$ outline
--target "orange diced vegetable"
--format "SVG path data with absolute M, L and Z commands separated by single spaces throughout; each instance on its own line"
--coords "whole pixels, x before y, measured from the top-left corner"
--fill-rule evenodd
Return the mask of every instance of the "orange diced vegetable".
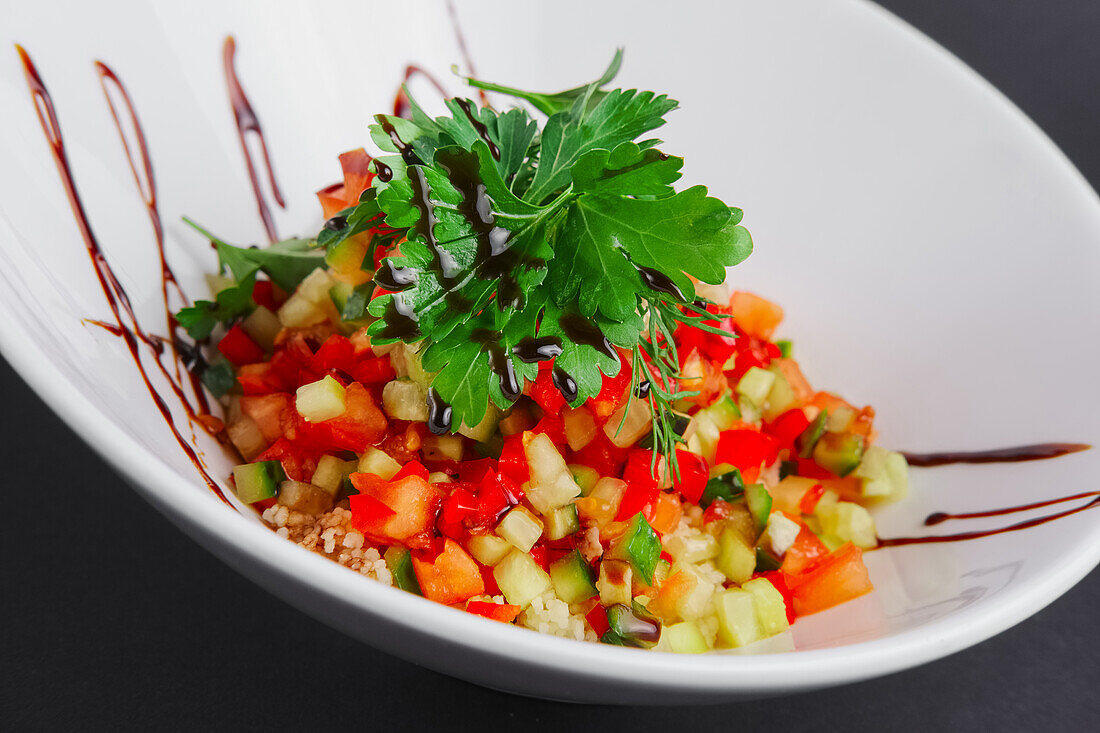
M 748 334 L 765 340 L 769 339 L 783 317 L 783 311 L 781 307 L 767 300 L 749 292 L 739 291 L 733 293 L 730 302 L 730 310 L 736 323 Z
M 484 582 L 478 565 L 462 548 L 459 544 L 448 538 L 445 542 L 443 552 L 432 562 L 418 559 L 414 554 L 412 558 L 413 568 L 424 597 L 442 604 L 451 605 L 465 601 L 474 596 L 483 594 L 485 590 Z
M 874 589 L 862 558 L 862 550 L 849 542 L 835 551 L 807 572 L 790 578 L 795 611 L 798 616 L 819 612 L 861 596 Z

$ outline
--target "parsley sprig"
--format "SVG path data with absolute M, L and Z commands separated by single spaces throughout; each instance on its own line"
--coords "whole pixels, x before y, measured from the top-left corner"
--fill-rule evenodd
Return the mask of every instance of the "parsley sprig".
M 709 195 L 702 185 L 676 191 L 683 159 L 659 151 L 660 140 L 646 138 L 678 104 L 663 94 L 629 89 L 606 89 L 621 65 L 621 51 L 596 82 L 553 94 L 535 93 L 472 79 L 470 85 L 523 99 L 548 117 L 542 126 L 520 107 L 501 112 L 466 99 L 447 99 L 448 116 L 430 117 L 410 96 L 411 119 L 379 115 L 369 132 L 382 153 L 375 164 L 381 173 L 359 203 L 328 222 L 317 243 L 330 247 L 382 220 L 390 237 L 401 242 L 399 256 L 387 257 L 375 281 L 391 290 L 371 301 L 369 313 L 379 319 L 369 328 L 374 342 L 424 342 L 420 357 L 436 394 L 452 406 L 454 424 L 478 425 L 491 404 L 506 410 L 518 396 L 516 386 L 536 379 L 539 365 L 521 359 L 524 343 L 537 339 L 559 345 L 554 368 L 576 383 L 567 400 L 575 407 L 599 393 L 605 376 L 617 375 L 622 353 L 631 355 L 636 380 L 647 370 L 654 375 L 647 397 L 654 416 L 654 443 L 659 453 L 673 456 L 678 439 L 671 406 L 687 394 L 678 388 L 678 360 L 673 333 L 680 323 L 711 330 L 714 316 L 695 304 L 694 281 L 721 283 L 727 269 L 750 255 L 753 241 L 741 222 L 742 212 Z

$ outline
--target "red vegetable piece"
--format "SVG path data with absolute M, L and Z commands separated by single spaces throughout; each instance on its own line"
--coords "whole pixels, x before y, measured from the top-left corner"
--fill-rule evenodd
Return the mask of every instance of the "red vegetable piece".
M 264 359 L 264 350 L 252 340 L 239 324 L 234 324 L 218 343 L 217 348 L 235 367 L 260 362 Z
M 353 504 L 351 525 L 370 539 L 383 544 L 399 543 L 411 548 L 422 548 L 430 546 L 436 517 L 441 505 L 441 492 L 420 476 L 408 476 L 400 480 L 387 482 L 372 474 L 357 473 L 350 476 L 353 486 L 360 491 L 360 496 L 371 496 L 393 510 L 394 514 L 386 517 L 379 517 L 374 514 L 360 515 L 356 513 Z
M 709 468 L 704 458 L 688 450 L 678 449 L 676 453 L 679 467 L 679 477 L 673 480 L 674 487 L 686 501 L 697 505 L 700 501 L 709 477 Z
M 528 382 L 527 390 L 531 398 L 549 415 L 559 415 L 565 405 L 565 399 L 553 384 L 552 379 L 552 370 L 550 366 L 553 362 L 542 362 L 535 383 Z
M 426 467 L 418 461 L 407 461 L 391 479 L 391 481 L 397 481 L 411 475 L 419 476 L 427 482 L 429 473 Z
M 797 475 L 804 477 L 818 479 L 831 479 L 836 478 L 832 473 L 818 465 L 814 460 L 805 458 L 796 458 L 797 470 Z
M 602 637 L 610 628 L 605 609 L 601 604 L 596 604 L 585 616 L 588 623 L 598 636 Z
M 274 312 L 278 310 L 279 305 L 275 298 L 274 287 L 272 282 L 268 280 L 257 280 L 254 284 L 252 292 L 252 299 L 257 305 L 262 306 Z
M 354 347 L 347 337 L 337 334 L 333 334 L 324 342 L 311 359 L 310 367 L 314 371 L 320 373 L 327 373 L 332 370 L 338 370 L 349 374 L 353 369 L 355 364 Z
M 799 509 L 802 514 L 813 514 L 819 501 L 825 492 L 825 488 L 820 484 L 815 484 L 803 494 L 799 502 Z
M 416 576 L 424 596 L 430 600 L 447 605 L 455 604 L 484 593 L 485 588 L 480 569 L 477 563 L 457 542 L 449 538 L 444 541 L 443 551 L 430 563 L 413 555 L 411 559 Z
M 351 374 L 355 380 L 365 385 L 374 385 L 385 384 L 397 377 L 389 355 L 380 357 L 374 357 L 363 359 L 351 369 Z
M 497 461 L 491 458 L 483 458 L 475 460 L 461 462 L 459 465 L 459 480 L 465 482 L 471 482 L 480 483 L 488 473 L 497 471 Z
M 328 431 L 331 448 L 349 450 L 360 453 L 376 443 L 385 435 L 387 424 L 386 418 L 367 389 L 356 381 L 348 385 L 345 392 L 345 411 L 342 415 L 317 425 Z
M 499 604 L 494 602 L 478 601 L 470 601 L 467 605 L 466 610 L 471 613 L 485 617 L 496 621 L 500 621 L 506 623 L 512 623 L 522 610 L 521 606 L 508 604 Z
M 776 440 L 753 429 L 744 428 L 725 431 L 721 433 L 716 452 L 716 464 L 730 464 L 744 471 L 751 468 L 759 469 L 762 464 L 767 465 L 775 461 L 780 446 Z
M 521 485 L 530 479 L 528 464 L 523 446 L 521 432 L 505 438 L 501 455 L 498 461 L 498 471 L 508 476 L 516 483 Z
M 794 542 L 784 555 L 781 570 L 788 575 L 795 576 L 812 569 L 818 562 L 828 554 L 828 550 L 816 535 L 807 527 L 803 524 Z
M 604 477 L 620 475 L 621 471 L 629 453 L 629 449 L 615 446 L 606 436 L 603 430 L 598 430 L 595 438 L 581 450 L 574 453 L 571 462 L 589 467 L 597 471 L 599 475 Z
M 796 615 L 803 616 L 825 610 L 870 592 L 873 588 L 867 569 L 862 559 L 862 550 L 849 542 L 831 553 L 803 574 L 791 577 L 790 582 Z
M 793 593 L 788 585 L 787 577 L 782 571 L 768 571 L 770 572 L 761 573 L 759 577 L 766 579 L 773 585 L 783 598 L 785 607 L 787 620 L 789 624 L 795 622 L 797 615 L 794 609 Z
M 795 441 L 810 425 L 810 421 L 800 407 L 784 412 L 772 422 L 765 426 L 765 431 L 773 437 L 784 447 L 790 448 L 794 445 Z
M 565 445 L 567 441 L 564 428 L 564 422 L 559 412 L 553 413 L 547 412 L 534 427 L 531 432 L 546 434 L 554 445 L 559 446 Z

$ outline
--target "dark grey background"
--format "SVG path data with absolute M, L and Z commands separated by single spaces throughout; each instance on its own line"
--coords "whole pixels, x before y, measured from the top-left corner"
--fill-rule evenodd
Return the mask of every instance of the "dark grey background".
M 1100 574 L 1095 572 L 1040 614 L 991 640 L 940 662 L 875 681 L 778 700 L 705 708 L 630 709 L 564 706 L 495 693 L 418 668 L 351 641 L 267 595 L 194 544 L 137 497 L 34 396 L 4 363 L 0 363 L 2 486 L 0 510 L 0 729 L 220 729 L 286 728 L 395 730 L 520 728 L 534 730 L 581 726 L 593 731 L 669 727 L 842 731 L 881 729 L 1095 730 L 1100 712 Z M 1088 0 L 885 0 L 882 4 L 933 37 L 987 77 L 1037 121 L 1095 185 L 1100 183 L 1100 42 L 1100 2 Z

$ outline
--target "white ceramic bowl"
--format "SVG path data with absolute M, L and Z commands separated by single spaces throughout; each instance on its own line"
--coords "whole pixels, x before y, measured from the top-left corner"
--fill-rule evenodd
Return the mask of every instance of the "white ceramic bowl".
M 882 443 L 910 450 L 984 448 L 1050 440 L 1100 442 L 1097 317 L 1100 312 L 1100 211 L 1095 194 L 1049 140 L 1000 95 L 950 55 L 875 6 L 861 2 L 598 3 L 574 1 L 532 4 L 464 0 L 460 13 L 480 75 L 536 88 L 560 88 L 595 76 L 618 44 L 628 47 L 621 83 L 666 91 L 683 102 L 661 137 L 687 160 L 687 177 L 744 209 L 758 250 L 736 273 L 737 284 L 779 300 L 790 316 L 784 328 L 812 380 L 878 409 Z M 14 51 L 0 53 L 0 252 L 0 342 L 5 356 L 42 397 L 166 516 L 245 575 L 321 620 L 395 655 L 480 684 L 548 698 L 637 703 L 727 699 L 800 690 L 869 678 L 935 659 L 987 638 L 1039 610 L 1091 570 L 1100 559 L 1100 512 L 1086 512 L 1037 528 L 976 541 L 868 553 L 876 593 L 797 623 L 791 653 L 681 657 L 556 639 L 484 620 L 378 585 L 276 537 L 252 515 L 235 513 L 212 496 L 173 441 L 120 341 L 80 320 L 108 315 L 33 111 Z M 219 51 L 226 32 L 237 34 L 239 72 L 264 126 L 288 207 L 275 215 L 280 232 L 315 232 L 321 220 L 312 193 L 337 177 L 336 153 L 365 144 L 368 114 L 387 107 L 407 61 L 419 62 L 460 88 L 446 70 L 461 58 L 441 3 L 270 3 L 218 2 L 151 4 L 135 0 L 102 12 L 91 4 L 3 3 L 1 40 L 26 45 L 54 96 L 76 177 L 97 235 L 146 325 L 162 322 L 153 240 L 91 63 L 106 60 L 127 84 L 149 138 L 172 262 L 189 292 L 203 293 L 202 273 L 215 265 L 211 251 L 178 222 L 186 212 L 232 241 L 263 239 L 226 98 Z M 914 470 L 911 499 L 877 515 L 883 536 L 919 534 L 929 510 L 979 510 L 1096 489 L 1100 453 L 1088 452 L 1042 463 Z M 215 476 L 227 475 L 231 462 L 214 444 L 199 442 Z M 967 528 L 997 526 L 994 520 L 974 520 Z

